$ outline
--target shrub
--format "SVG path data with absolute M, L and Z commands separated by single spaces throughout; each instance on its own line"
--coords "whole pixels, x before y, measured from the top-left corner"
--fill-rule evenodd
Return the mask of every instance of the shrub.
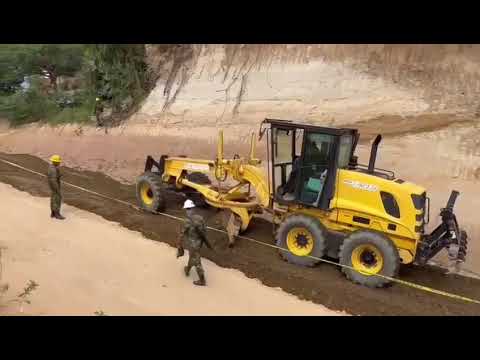
M 0 98 L 0 114 L 7 118 L 12 126 L 18 126 L 44 119 L 58 112 L 58 107 L 50 97 L 42 95 L 39 90 L 32 88 L 24 92 L 18 92 L 12 95 Z

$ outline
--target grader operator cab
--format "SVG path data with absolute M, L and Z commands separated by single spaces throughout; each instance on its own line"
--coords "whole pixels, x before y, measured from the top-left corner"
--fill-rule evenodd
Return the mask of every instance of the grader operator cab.
M 358 130 L 329 128 L 296 123 L 290 121 L 265 119 L 261 124 L 259 136 L 260 141 L 267 132 L 267 171 L 260 168 L 261 160 L 254 158 L 255 140 L 253 133 L 249 159 L 236 156 L 232 159 L 223 159 L 223 132 L 219 137 L 217 156 L 216 160 L 203 160 L 163 155 L 158 163 L 148 155 L 144 174 L 137 180 L 137 197 L 141 207 L 148 211 L 162 211 L 165 205 L 164 192 L 169 188 L 178 191 L 190 191 L 190 195 L 215 207 L 225 209 L 231 214 L 226 226 L 231 246 L 236 235 L 247 229 L 253 216 L 264 211 L 271 213 L 276 226 L 275 239 L 276 245 L 283 249 L 280 253 L 285 260 L 298 265 L 313 266 L 324 256 L 338 259 L 347 278 L 357 283 L 373 287 L 381 287 L 390 282 L 387 278 L 374 275 L 379 274 L 389 277 L 397 276 L 400 264 L 424 264 L 441 250 L 447 247 L 451 260 L 464 261 L 466 254 L 467 234 L 459 228 L 453 209 L 458 192 L 453 191 L 446 207 L 441 212 L 442 223 L 430 234 L 425 234 L 425 226 L 429 218 L 429 202 L 424 188 L 396 178 L 393 172 L 375 168 L 376 153 L 381 139 L 380 135 L 374 140 L 368 166 L 359 164 L 354 154 L 359 138 Z M 210 174 L 220 183 L 230 178 L 237 181 L 235 185 L 216 188 L 210 185 L 206 174 Z

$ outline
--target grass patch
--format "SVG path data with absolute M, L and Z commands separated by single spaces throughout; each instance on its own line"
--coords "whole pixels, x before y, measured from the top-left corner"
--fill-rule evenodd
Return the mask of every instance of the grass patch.
M 35 89 L 24 92 L 20 92 L 7 96 L 0 96 L 0 116 L 7 118 L 9 120 L 10 126 L 15 127 L 36 122 L 40 122 L 55 125 L 70 123 L 78 123 L 85 124 L 91 121 L 90 115 L 93 115 L 93 108 L 92 101 L 89 101 L 86 95 L 81 93 L 70 98 L 73 103 L 65 107 L 60 105 L 65 100 L 65 96 L 60 93 L 50 96 L 41 93 Z

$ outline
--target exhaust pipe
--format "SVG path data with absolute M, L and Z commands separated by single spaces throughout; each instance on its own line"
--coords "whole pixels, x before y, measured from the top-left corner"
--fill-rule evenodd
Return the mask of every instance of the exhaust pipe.
M 382 137 L 379 133 L 375 139 L 372 145 L 369 163 L 368 170 L 368 172 L 372 174 L 374 173 L 376 158 L 378 146 L 382 139 Z

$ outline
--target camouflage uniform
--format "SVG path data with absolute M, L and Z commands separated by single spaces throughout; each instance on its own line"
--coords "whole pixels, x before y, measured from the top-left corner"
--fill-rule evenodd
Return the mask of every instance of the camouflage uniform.
M 177 257 L 183 256 L 184 250 L 183 251 L 184 243 L 189 251 L 189 258 L 188 263 L 184 270 L 186 275 L 188 276 L 192 267 L 195 267 L 200 280 L 194 282 L 195 285 L 205 285 L 205 276 L 201 261 L 200 249 L 204 243 L 208 248 L 212 249 L 212 248 L 206 237 L 206 225 L 202 217 L 198 215 L 190 215 L 192 216 L 187 216 L 177 245 L 178 251 Z
M 51 217 L 55 217 L 60 215 L 60 209 L 62 200 L 61 191 L 60 180 L 61 176 L 60 171 L 58 167 L 50 163 L 48 170 L 47 176 L 49 185 L 51 192 Z
M 103 125 L 103 121 L 101 117 L 104 110 L 104 106 L 102 101 L 101 100 L 97 100 L 95 104 L 95 115 L 98 127 L 102 127 Z

